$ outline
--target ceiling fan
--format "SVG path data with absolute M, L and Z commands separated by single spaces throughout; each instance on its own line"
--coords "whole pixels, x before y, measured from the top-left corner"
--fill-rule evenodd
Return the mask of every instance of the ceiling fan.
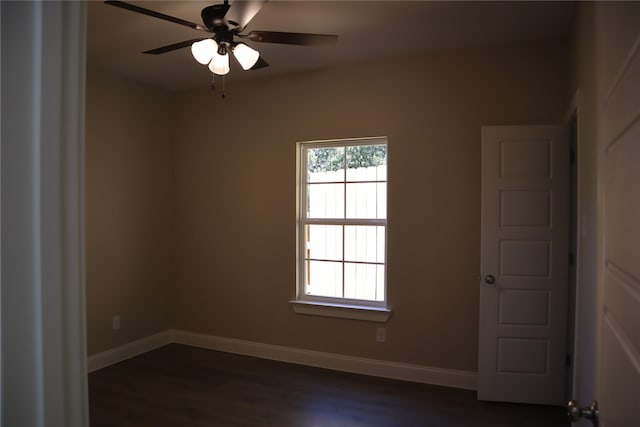
M 190 46 L 194 58 L 203 65 L 207 65 L 213 74 L 224 76 L 229 72 L 229 53 L 232 53 L 244 70 L 256 70 L 269 65 L 258 52 L 239 39 L 260 43 L 271 43 L 310 46 L 335 46 L 339 36 L 334 35 L 265 31 L 252 31 L 242 34 L 251 20 L 269 0 L 236 0 L 231 4 L 226 0 L 221 4 L 217 4 L 203 8 L 200 14 L 204 25 L 198 24 L 121 1 L 114 1 L 108 0 L 106 4 L 192 28 L 192 29 L 212 34 L 212 36 L 200 37 L 145 51 L 142 53 L 149 54 L 162 54 Z

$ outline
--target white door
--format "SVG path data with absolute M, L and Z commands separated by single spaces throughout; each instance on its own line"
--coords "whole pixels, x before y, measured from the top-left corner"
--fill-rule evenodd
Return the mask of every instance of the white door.
M 481 265 L 478 374 L 478 399 L 487 400 L 562 405 L 564 401 L 569 250 L 570 189 L 569 138 L 568 128 L 564 126 L 492 126 L 482 128 L 481 239 Z
M 609 4 L 605 2 L 597 7 L 598 25 L 602 39 L 598 46 L 600 91 L 598 99 L 601 107 L 599 125 L 599 161 L 598 184 L 601 191 L 599 200 L 602 255 L 600 261 L 598 282 L 599 294 L 599 352 L 596 382 L 596 391 L 601 413 L 600 427 L 640 427 L 638 408 L 640 404 L 640 2 Z

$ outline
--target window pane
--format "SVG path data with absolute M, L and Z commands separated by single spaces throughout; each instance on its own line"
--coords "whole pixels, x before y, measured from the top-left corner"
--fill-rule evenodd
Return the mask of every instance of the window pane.
M 375 181 L 386 180 L 386 145 L 360 145 L 356 146 L 351 146 L 346 148 L 347 176 L 347 181 Z
M 387 219 L 387 186 L 386 182 L 384 183 L 380 183 L 376 184 L 377 192 L 377 219 Z
M 367 218 L 372 219 L 386 219 L 386 183 L 353 183 L 346 185 L 347 196 L 346 217 L 351 218 L 363 219 Z
M 342 226 L 326 225 L 307 225 L 307 250 L 306 257 L 310 259 L 321 260 L 329 260 L 342 261 L 342 257 L 343 253 L 342 248 Z
M 305 291 L 307 295 L 311 295 L 333 297 L 343 297 L 342 292 L 342 263 L 336 262 L 312 261 L 305 261 L 305 276 L 306 282 Z
M 345 261 L 366 262 L 375 262 L 384 263 L 385 259 L 385 227 L 381 226 L 345 226 L 344 235 L 344 247 Z
M 375 301 L 384 301 L 384 266 L 372 264 L 361 264 L 345 263 L 344 267 L 345 271 L 345 298 L 366 300 Z
M 344 147 L 333 147 L 331 148 L 315 148 L 307 150 L 307 182 L 340 182 L 344 181 Z
M 344 218 L 344 184 L 309 184 L 307 187 L 307 218 Z
M 375 166 L 359 168 L 348 168 L 346 172 L 346 180 L 351 182 L 368 181 L 386 181 L 387 171 L 386 173 L 387 168 L 386 165 L 381 165 L 379 166 Z

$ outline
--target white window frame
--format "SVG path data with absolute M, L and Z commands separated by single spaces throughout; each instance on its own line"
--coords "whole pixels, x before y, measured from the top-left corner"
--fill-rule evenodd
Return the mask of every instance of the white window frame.
M 388 225 L 388 169 L 387 172 L 387 219 L 306 219 L 307 179 L 307 149 L 321 148 L 344 147 L 362 145 L 385 145 L 387 149 L 387 165 L 389 156 L 389 147 L 387 137 L 358 138 L 314 141 L 297 142 L 296 187 L 296 255 L 296 300 L 290 301 L 295 313 L 384 322 L 388 320 L 391 313 L 387 303 L 387 269 Z M 375 301 L 311 295 L 305 294 L 305 228 L 307 224 L 346 225 L 368 225 L 385 226 L 384 276 L 384 295 L 382 301 Z

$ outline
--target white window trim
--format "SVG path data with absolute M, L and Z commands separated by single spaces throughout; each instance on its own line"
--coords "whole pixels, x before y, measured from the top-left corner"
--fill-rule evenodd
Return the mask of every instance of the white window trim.
M 295 313 L 302 314 L 381 322 L 386 322 L 392 314 L 387 302 L 387 267 L 386 251 L 388 239 L 388 231 L 387 220 L 367 220 L 363 221 L 358 219 L 341 220 L 335 221 L 341 223 L 375 223 L 384 224 L 386 236 L 385 243 L 385 276 L 384 297 L 382 301 L 376 301 L 358 300 L 307 295 L 303 291 L 303 280 L 304 270 L 301 262 L 304 258 L 304 251 L 299 241 L 304 234 L 303 223 L 301 216 L 305 208 L 306 188 L 302 184 L 301 175 L 306 169 L 306 160 L 303 156 L 304 148 L 320 148 L 328 145 L 337 146 L 369 145 L 384 144 L 388 147 L 388 137 L 367 137 L 333 140 L 305 141 L 297 143 L 296 164 L 296 299 L 289 301 Z M 321 222 L 332 222 L 332 219 L 325 220 Z
M 387 322 L 391 314 L 390 308 L 335 303 L 306 301 L 302 300 L 291 300 L 290 303 L 295 313 L 330 317 L 351 319 L 378 322 Z

